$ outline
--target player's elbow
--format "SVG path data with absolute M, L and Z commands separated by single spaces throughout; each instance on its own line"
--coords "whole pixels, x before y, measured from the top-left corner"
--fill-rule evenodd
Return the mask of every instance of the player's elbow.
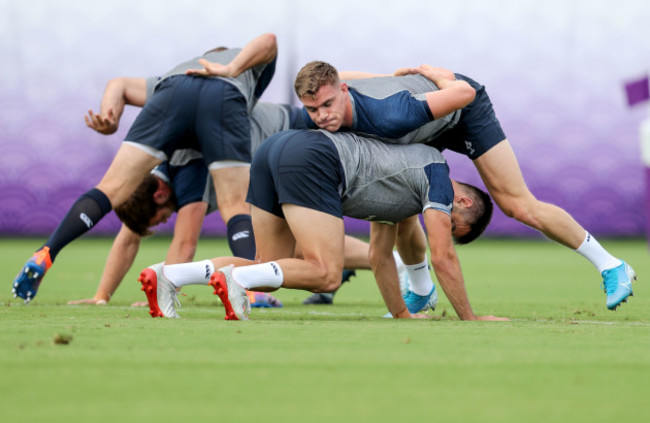
M 470 104 L 475 99 L 476 95 L 476 91 L 470 84 L 465 81 L 458 81 L 461 82 L 458 87 L 458 97 L 460 105 L 460 108 L 464 107 Z
M 371 269 L 376 269 L 386 260 L 393 259 L 392 254 L 388 255 L 384 249 L 377 248 L 376 246 L 371 243 L 369 247 L 369 251 L 368 255 Z
M 125 94 L 127 82 L 127 77 L 117 77 L 112 79 L 107 82 L 105 92 L 118 93 Z
M 272 61 L 277 55 L 278 48 L 277 45 L 277 39 L 275 33 L 266 33 L 261 36 L 261 40 L 263 44 L 264 49 L 267 53 L 267 62 Z

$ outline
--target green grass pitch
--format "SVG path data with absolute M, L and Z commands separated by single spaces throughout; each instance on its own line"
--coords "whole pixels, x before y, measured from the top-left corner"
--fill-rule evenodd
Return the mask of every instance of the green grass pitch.
M 131 273 L 108 306 L 68 306 L 66 301 L 93 296 L 111 242 L 107 239 L 83 238 L 65 248 L 48 274 L 35 300 L 28 307 L 10 297 L 11 281 L 26 258 L 40 245 L 40 240 L 0 239 L 0 264 L 4 286 L 0 291 L 0 422 L 402 422 L 650 422 L 650 291 L 645 286 L 650 270 L 647 244 L 643 241 L 602 241 L 611 252 L 627 260 L 639 274 L 633 299 L 615 312 L 607 311 L 597 272 L 578 255 L 547 241 L 483 240 L 458 248 L 470 298 L 476 313 L 511 317 L 511 322 L 459 322 L 443 294 L 434 314 L 439 319 L 423 321 L 397 321 L 380 318 L 386 312 L 370 271 L 361 271 L 337 293 L 334 306 L 301 306 L 308 293 L 286 290 L 276 293 L 286 306 L 282 309 L 253 310 L 250 322 L 224 322 L 222 306 L 206 286 L 186 288 L 179 320 L 149 318 L 146 308 L 131 308 L 131 302 L 145 299 L 135 278 L 141 269 L 164 258 L 169 239 L 158 236 L 145 241 Z M 229 254 L 225 241 L 218 239 L 205 239 L 200 242 L 197 259 Z M 55 337 L 71 339 L 68 344 L 54 343 Z

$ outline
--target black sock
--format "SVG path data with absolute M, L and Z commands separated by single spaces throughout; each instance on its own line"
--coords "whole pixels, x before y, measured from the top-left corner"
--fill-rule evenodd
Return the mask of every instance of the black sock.
M 44 245 L 50 247 L 50 258 L 53 261 L 62 248 L 89 230 L 107 214 L 112 208 L 110 201 L 104 193 L 94 188 L 80 196 L 73 205 L 50 237 Z
M 256 248 L 252 225 L 251 215 L 240 214 L 232 217 L 227 223 L 227 233 L 229 246 L 232 252 L 235 256 L 251 260 L 255 259 Z

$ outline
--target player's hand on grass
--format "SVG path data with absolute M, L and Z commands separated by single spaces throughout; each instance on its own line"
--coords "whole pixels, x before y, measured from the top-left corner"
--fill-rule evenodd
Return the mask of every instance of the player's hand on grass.
M 423 314 L 415 313 L 417 314 L 412 314 L 411 313 L 410 318 L 415 319 L 430 319 L 430 316 L 426 315 L 427 314 Z
M 88 115 L 84 117 L 86 124 L 89 128 L 93 129 L 99 133 L 107 135 L 112 134 L 117 131 L 118 127 L 118 122 L 113 110 L 113 108 L 109 108 L 105 116 L 95 114 L 92 110 L 88 110 Z
M 212 62 L 210 62 L 204 59 L 200 59 L 199 62 L 205 68 L 201 69 L 190 69 L 186 70 L 186 75 L 213 76 L 229 77 L 233 75 L 232 70 L 230 66 Z
M 89 305 L 106 305 L 107 301 L 103 299 L 92 298 L 90 299 L 85 299 L 70 301 L 69 300 L 68 305 L 91 304 Z
M 393 318 L 406 319 L 427 319 L 431 318 L 428 315 L 415 313 L 415 314 L 410 313 L 406 307 L 404 310 L 392 317 L 395 317 Z
M 489 315 L 485 315 L 483 316 L 476 316 L 476 320 L 489 321 L 508 321 L 511 319 L 504 317 L 500 317 Z
M 137 301 L 133 303 L 132 302 L 131 307 L 144 307 L 148 306 L 148 302 L 144 301 Z

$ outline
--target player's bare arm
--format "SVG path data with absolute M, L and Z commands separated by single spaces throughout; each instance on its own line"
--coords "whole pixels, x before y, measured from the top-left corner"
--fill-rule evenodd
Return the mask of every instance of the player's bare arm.
M 116 132 L 119 126 L 119 121 L 123 112 L 125 105 L 131 105 L 141 107 L 146 103 L 146 80 L 143 78 L 131 78 L 121 77 L 112 79 L 108 82 L 100 104 L 100 114 L 95 114 L 92 109 L 88 111 L 88 115 L 84 117 L 87 126 L 102 134 L 108 135 Z
M 67 304 L 95 304 L 100 305 L 108 303 L 133 263 L 139 249 L 141 237 L 129 229 L 123 224 L 120 230 L 114 241 L 108 256 L 100 281 L 99 285 L 93 298 L 71 301 Z
M 243 47 L 237 56 L 228 64 L 221 64 L 215 63 L 202 59 L 198 62 L 205 68 L 201 69 L 188 69 L 185 74 L 192 75 L 209 76 L 236 77 L 245 71 L 256 66 L 269 63 L 275 59 L 277 55 L 277 41 L 275 35 L 270 33 L 266 33 L 256 38 Z
M 509 319 L 492 316 L 477 316 L 473 311 L 469 301 L 458 257 L 456 253 L 451 234 L 452 230 L 451 218 L 445 213 L 431 208 L 424 211 L 424 219 L 431 255 L 431 261 L 437 278 L 444 292 L 461 320 L 507 320 Z
M 453 72 L 447 69 L 436 67 L 429 65 L 423 65 L 416 67 L 406 67 L 397 69 L 394 73 L 394 76 L 400 76 L 412 74 L 420 74 L 433 82 L 440 89 L 437 91 L 426 93 L 426 99 L 430 110 L 434 118 L 440 118 L 466 106 L 474 100 L 476 93 L 474 89 L 466 81 L 456 80 Z

